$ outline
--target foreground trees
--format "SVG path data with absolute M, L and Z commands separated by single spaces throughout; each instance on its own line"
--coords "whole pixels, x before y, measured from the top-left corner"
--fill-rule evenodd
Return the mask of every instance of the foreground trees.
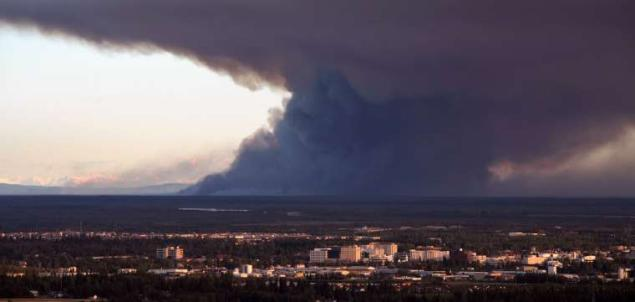
M 585 301 L 608 302 L 635 301 L 635 285 L 628 283 L 615 283 L 609 284 L 591 283 L 569 284 L 546 283 L 536 284 L 444 284 L 420 283 L 398 289 L 389 281 L 362 283 L 332 283 L 317 280 L 313 281 L 246 279 L 236 279 L 229 276 L 212 277 L 208 276 L 167 279 L 151 275 L 139 274 L 107 277 L 95 276 L 80 276 L 69 278 L 40 278 L 29 276 L 18 278 L 0 277 L 0 297 L 7 298 L 30 297 L 33 289 L 44 295 L 51 292 L 62 293 L 67 297 L 84 298 L 96 295 L 114 301 L 314 301 L 318 300 L 357 301 L 397 301 L 474 302 L 538 301 L 542 302 L 561 301 Z

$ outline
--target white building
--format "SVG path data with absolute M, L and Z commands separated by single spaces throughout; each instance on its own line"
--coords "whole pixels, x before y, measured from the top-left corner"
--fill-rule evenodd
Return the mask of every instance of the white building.
M 594 262 L 596 260 L 596 256 L 594 255 L 585 255 L 587 256 L 583 256 L 582 259 L 583 262 Z
M 174 268 L 170 268 L 168 269 L 149 269 L 147 272 L 150 274 L 162 275 L 167 276 L 184 276 L 188 274 L 189 270 L 188 269 Z
M 381 257 L 386 255 L 385 251 L 383 248 L 376 246 L 378 245 L 368 244 L 370 245 L 365 245 L 360 248 L 363 252 L 368 254 L 369 258 L 377 257 Z
M 366 245 L 361 245 L 361 250 L 365 256 L 361 257 L 371 261 L 384 261 L 393 262 L 395 254 L 397 254 L 398 248 L 397 244 L 393 243 L 387 243 L 373 242 Z
M 388 256 L 392 256 L 398 252 L 398 245 L 394 243 L 374 243 L 375 247 L 376 246 L 384 251 L 384 255 Z
M 137 269 L 133 268 L 120 268 L 118 271 L 119 274 L 135 274 L 137 271 Z
M 328 258 L 328 254 L 331 249 L 329 248 L 315 248 L 309 252 L 309 262 L 312 263 L 324 263 L 326 262 Z
M 442 261 L 450 258 L 450 252 L 446 250 L 441 250 L 433 248 L 425 248 L 427 249 L 420 250 L 414 249 L 416 250 L 410 250 L 408 257 L 410 261 Z
M 172 246 L 167 246 L 169 247 L 159 248 L 156 251 L 156 258 L 159 259 L 172 259 L 176 260 L 181 259 L 184 257 L 184 251 L 181 247 L 177 246 L 176 247 Z

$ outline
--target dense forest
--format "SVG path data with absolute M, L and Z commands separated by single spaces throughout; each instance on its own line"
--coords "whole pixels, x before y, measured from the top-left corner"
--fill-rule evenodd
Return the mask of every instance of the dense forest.
M 174 232 L 187 231 L 279 231 L 281 227 L 285 230 L 308 231 L 312 233 L 357 225 L 392 226 L 418 226 L 434 224 L 454 225 L 503 226 L 517 228 L 540 226 L 581 226 L 590 228 L 632 225 L 634 221 L 626 214 L 635 212 L 635 203 L 630 199 L 608 198 L 469 198 L 434 198 L 399 196 L 182 196 L 0 196 L 0 231 L 36 231 L 67 228 L 77 229 L 81 222 L 86 230 L 93 230 Z M 180 211 L 179 208 L 195 208 L 245 209 L 245 212 L 214 212 Z
M 30 290 L 36 290 L 40 292 L 62 291 L 69 297 L 84 298 L 96 295 L 114 301 L 348 301 L 397 301 L 474 302 L 530 302 L 534 301 L 547 302 L 587 301 L 604 302 L 628 302 L 635 301 L 635 286 L 631 284 L 564 284 L 554 283 L 490 285 L 456 285 L 450 286 L 431 283 L 397 289 L 388 282 L 376 282 L 353 284 L 347 286 L 325 281 L 293 281 L 281 279 L 270 281 L 256 279 L 236 280 L 229 276 L 213 277 L 207 276 L 170 279 L 141 274 L 136 275 L 105 277 L 94 276 L 90 277 L 81 276 L 63 279 L 45 278 L 14 278 L 0 277 L 0 297 L 31 297 Z

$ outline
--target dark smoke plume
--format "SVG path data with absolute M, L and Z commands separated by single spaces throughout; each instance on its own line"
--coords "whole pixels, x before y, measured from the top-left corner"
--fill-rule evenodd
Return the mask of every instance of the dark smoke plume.
M 145 49 L 160 48 L 189 57 L 213 69 L 231 74 L 236 81 L 253 88 L 264 84 L 284 87 L 293 93 L 283 113 L 275 119 L 272 130 L 261 130 L 245 140 L 232 167 L 224 173 L 209 176 L 188 191 L 194 193 L 266 193 L 270 194 L 363 193 L 448 195 L 493 194 L 495 183 L 514 173 L 551 171 L 564 162 L 623 137 L 635 119 L 635 1 L 579 0 L 460 1 L 456 0 L 392 1 L 265 1 L 71 0 L 46 1 L 28 0 L 4 0 L 0 2 L 0 20 L 19 25 L 33 25 L 46 32 L 71 35 L 103 46 Z M 517 179 L 505 194 L 541 193 L 540 186 L 527 193 Z M 621 182 L 615 191 L 626 192 L 632 187 Z

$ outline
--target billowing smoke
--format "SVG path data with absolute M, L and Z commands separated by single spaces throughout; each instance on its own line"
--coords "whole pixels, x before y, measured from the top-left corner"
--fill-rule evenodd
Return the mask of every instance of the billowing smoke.
M 502 181 L 505 194 L 541 194 L 541 185 L 527 191 L 522 179 L 529 173 L 533 185 L 537 176 L 553 177 L 548 186 L 568 181 L 545 173 L 621 138 L 635 121 L 635 2 L 615 0 L 423 1 L 263 1 L 73 0 L 43 1 L 29 0 L 5 0 L 0 3 L 0 20 L 19 25 L 33 25 L 47 32 L 70 35 L 108 47 L 149 50 L 160 48 L 192 58 L 211 68 L 231 74 L 237 82 L 252 87 L 275 84 L 293 93 L 284 110 L 273 115 L 272 130 L 263 129 L 244 141 L 230 170 L 207 177 L 188 192 L 209 194 L 220 193 L 314 194 L 367 193 L 444 195 L 495 194 Z M 614 192 L 635 192 L 623 180 Z M 579 188 L 565 185 L 576 195 Z
M 443 192 L 448 194 L 454 191 L 456 184 L 460 184 L 462 191 L 476 189 L 487 176 L 483 166 L 490 162 L 493 150 L 481 148 L 470 151 L 470 156 L 464 156 L 466 150 L 486 139 L 484 131 L 476 132 L 470 131 L 471 125 L 479 123 L 479 117 L 471 114 L 474 106 L 461 103 L 451 98 L 439 97 L 412 100 L 404 99 L 378 103 L 369 102 L 353 89 L 345 78 L 339 74 L 326 72 L 320 75 L 312 87 L 297 91 L 287 105 L 285 111 L 275 124 L 273 131 L 262 131 L 245 140 L 231 169 L 225 173 L 207 177 L 196 189 L 203 193 L 242 193 L 250 191 L 272 193 L 304 193 L 308 192 L 331 193 L 400 193 Z

